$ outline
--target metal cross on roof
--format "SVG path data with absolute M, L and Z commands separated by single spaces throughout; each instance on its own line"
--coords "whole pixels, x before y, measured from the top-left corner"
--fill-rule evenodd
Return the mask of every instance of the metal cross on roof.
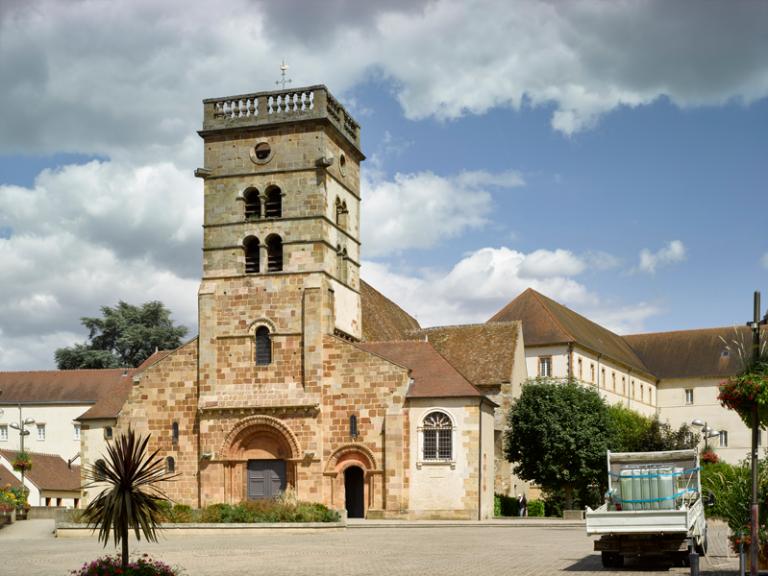
M 284 59 L 283 59 L 282 63 L 280 67 L 281 73 L 281 79 L 275 82 L 275 84 L 281 86 L 282 89 L 285 89 L 286 84 L 290 84 L 292 81 L 292 79 L 286 77 L 286 73 L 289 68 Z

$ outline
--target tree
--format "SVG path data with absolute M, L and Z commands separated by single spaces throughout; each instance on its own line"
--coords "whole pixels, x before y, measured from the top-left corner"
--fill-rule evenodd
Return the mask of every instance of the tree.
M 59 349 L 54 354 L 59 369 L 98 368 L 137 367 L 157 349 L 173 349 L 181 346 L 181 340 L 188 332 L 187 328 L 182 326 L 174 326 L 170 312 L 160 301 L 150 301 L 138 307 L 120 301 L 116 307 L 103 306 L 101 310 L 103 318 L 87 317 L 81 318 L 81 322 L 89 331 L 89 342 Z
M 609 434 L 609 427 L 606 405 L 596 392 L 581 386 L 572 380 L 537 379 L 524 385 L 520 396 L 513 405 L 508 416 L 508 429 L 505 436 L 505 451 L 508 460 L 514 463 L 514 472 L 522 479 L 535 482 L 548 491 L 564 491 L 567 509 L 572 507 L 575 493 L 585 494 L 589 486 L 605 484 L 605 460 Z
M 146 448 L 150 437 L 140 437 L 130 428 L 127 433 L 119 436 L 108 446 L 104 465 L 85 467 L 85 475 L 87 482 L 84 487 L 98 489 L 107 486 L 87 506 L 82 515 L 90 527 L 99 529 L 98 538 L 106 546 L 112 533 L 115 545 L 122 545 L 122 562 L 123 572 L 127 569 L 129 557 L 128 533 L 131 528 L 139 541 L 142 534 L 148 541 L 157 542 L 156 530 L 163 517 L 162 506 L 168 500 L 156 484 L 174 478 L 177 474 L 166 474 L 163 458 L 158 456 L 158 451 L 149 454 Z
M 625 452 L 674 450 L 695 448 L 699 439 L 687 424 L 683 424 L 676 430 L 672 428 L 670 424 L 661 422 L 657 416 L 649 418 L 618 404 L 607 408 L 610 432 L 609 441 L 609 448 L 614 451 Z

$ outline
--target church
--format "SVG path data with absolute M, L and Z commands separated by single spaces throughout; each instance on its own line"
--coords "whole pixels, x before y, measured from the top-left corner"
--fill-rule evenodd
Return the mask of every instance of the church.
M 118 419 L 118 429 L 152 434 L 151 448 L 161 450 L 169 469 L 181 475 L 166 488 L 173 500 L 194 506 L 272 497 L 290 487 L 301 500 L 316 501 L 347 511 L 348 517 L 449 518 L 492 518 L 494 492 L 511 492 L 517 484 L 501 454 L 503 415 L 527 376 L 520 321 L 421 330 L 414 319 L 360 279 L 360 127 L 323 85 L 304 88 L 205 100 L 203 125 L 204 165 L 195 172 L 204 182 L 203 274 L 199 290 L 199 336 L 178 349 L 149 360 L 133 378 L 133 386 Z

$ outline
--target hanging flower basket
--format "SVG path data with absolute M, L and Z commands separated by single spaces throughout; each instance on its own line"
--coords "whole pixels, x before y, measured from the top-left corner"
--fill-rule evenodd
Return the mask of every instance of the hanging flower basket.
M 13 461 L 12 464 L 13 469 L 20 472 L 29 472 L 32 468 L 32 461 L 31 457 L 28 453 L 24 452 L 19 452 Z
M 742 374 L 728 379 L 720 383 L 718 399 L 723 407 L 736 411 L 749 428 L 752 424 L 752 410 L 756 405 L 758 414 L 759 423 L 761 427 L 768 427 L 768 362 L 762 361 L 755 364 Z

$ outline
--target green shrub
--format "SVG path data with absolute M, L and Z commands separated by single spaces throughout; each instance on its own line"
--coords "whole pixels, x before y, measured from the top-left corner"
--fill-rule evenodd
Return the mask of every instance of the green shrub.
M 528 515 L 530 517 L 541 517 L 545 516 L 545 503 L 540 500 L 532 500 L 527 503 Z
M 494 511 L 496 516 L 504 517 L 517 516 L 519 512 L 519 504 L 516 498 L 507 495 L 499 494 L 495 494 L 495 506 Z M 496 510 L 496 503 L 498 500 L 498 510 Z
M 319 503 L 293 502 L 285 502 L 278 500 L 260 500 L 256 501 L 247 501 L 236 505 L 224 504 L 213 504 L 198 512 L 190 510 L 186 512 L 192 517 L 199 517 L 201 522 L 208 523 L 260 523 L 301 522 L 337 522 L 340 518 L 338 513 Z M 176 517 L 181 517 L 183 511 L 179 511 Z M 179 518 L 179 522 L 186 521 Z

